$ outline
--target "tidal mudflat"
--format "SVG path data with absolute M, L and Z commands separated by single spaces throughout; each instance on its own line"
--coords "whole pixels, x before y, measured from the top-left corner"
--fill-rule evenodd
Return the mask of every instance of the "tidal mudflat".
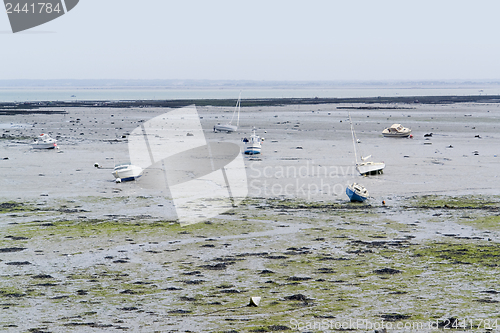
M 373 332 L 377 330 L 429 332 L 448 328 L 465 331 L 499 331 L 500 286 L 498 280 L 500 252 L 498 153 L 499 144 L 497 105 L 468 103 L 443 105 L 393 105 L 387 109 L 358 109 L 364 105 L 311 105 L 243 108 L 239 133 L 211 133 L 213 123 L 231 118 L 232 108 L 205 107 L 198 109 L 207 140 L 239 142 L 255 126 L 265 139 L 262 156 L 246 158 L 250 195 L 240 206 L 207 221 L 183 227 L 164 214 L 165 200 L 141 188 L 140 182 L 114 184 L 110 171 L 116 160 L 127 160 L 127 134 L 142 122 L 169 110 L 158 108 L 124 109 L 71 108 L 60 114 L 20 114 L 0 116 L 4 136 L 0 141 L 2 184 L 0 207 L 0 328 L 14 332 L 118 331 L 145 332 L 191 331 L 202 332 L 343 331 Z M 347 111 L 351 112 L 362 150 L 387 164 L 384 174 L 365 178 L 354 173 L 352 143 Z M 355 181 L 365 184 L 373 198 L 362 204 L 349 203 L 343 191 L 346 184 Z M 31 151 L 29 141 L 40 132 L 49 132 L 59 140 L 60 151 Z M 398 122 L 413 129 L 414 138 L 397 140 L 380 137 L 382 128 Z M 248 306 L 251 297 L 262 297 L 258 307 Z M 95 169 L 96 161 L 104 167 Z

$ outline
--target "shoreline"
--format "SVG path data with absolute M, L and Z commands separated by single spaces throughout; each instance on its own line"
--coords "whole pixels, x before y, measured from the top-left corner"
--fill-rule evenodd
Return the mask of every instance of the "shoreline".
M 477 103 L 500 103 L 500 95 L 480 95 L 460 96 L 450 95 L 448 96 L 412 96 L 390 97 L 371 97 L 349 98 L 275 98 L 249 99 L 242 99 L 242 104 L 246 107 L 273 106 L 306 105 L 331 104 L 350 104 L 354 103 L 367 104 L 392 104 L 396 103 L 405 104 L 436 104 Z M 236 99 L 182 99 L 178 100 L 111 100 L 57 101 L 4 102 L 0 102 L 0 115 L 5 114 L 16 114 L 14 113 L 4 113 L 9 112 L 32 110 L 49 107 L 56 108 L 66 107 L 79 108 L 83 107 L 90 108 L 99 108 L 106 107 L 110 108 L 155 107 L 162 107 L 175 108 L 182 107 L 194 104 L 198 106 L 215 106 L 219 107 L 234 106 Z

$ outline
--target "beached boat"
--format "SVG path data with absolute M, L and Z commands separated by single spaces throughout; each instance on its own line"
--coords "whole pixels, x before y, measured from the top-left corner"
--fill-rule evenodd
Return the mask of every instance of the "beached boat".
M 240 95 L 236 104 L 234 112 L 230 122 L 226 124 L 222 124 L 218 123 L 218 124 L 214 126 L 214 132 L 220 131 L 221 132 L 233 132 L 237 130 L 239 125 L 240 104 L 241 94 L 240 92 Z M 234 119 L 235 114 L 237 114 L 237 123 L 238 124 L 234 125 L 231 124 Z
M 243 141 L 245 144 L 245 148 L 244 153 L 250 155 L 260 154 L 261 152 L 261 146 L 262 140 L 257 134 L 256 136 L 256 131 L 254 127 L 253 132 L 253 133 L 250 139 L 244 138 Z
M 369 195 L 367 189 L 363 186 L 359 184 L 355 183 L 352 184 L 347 186 L 346 189 L 346 193 L 349 198 L 351 202 L 363 202 L 368 199 Z
M 32 148 L 37 149 L 53 149 L 57 147 L 57 140 L 52 138 L 47 134 L 42 133 L 32 144 Z
M 353 145 L 355 157 L 355 165 L 358 172 L 362 175 L 371 175 L 376 174 L 383 173 L 383 169 L 385 168 L 385 163 L 381 162 L 377 162 L 367 161 L 372 155 L 364 156 L 360 153 L 360 157 L 361 161 L 358 161 L 359 140 L 357 138 L 354 130 L 353 125 L 350 114 L 349 113 L 349 117 L 351 128 L 351 132 L 353 141 Z
M 382 133 L 384 137 L 406 137 L 410 136 L 411 133 L 411 129 L 404 127 L 400 124 L 393 124 L 393 125 L 383 130 Z
M 140 167 L 129 163 L 124 163 L 126 164 L 120 164 L 115 166 L 114 169 L 112 173 L 114 177 L 115 177 L 117 181 L 130 181 L 134 180 L 138 178 L 142 175 L 143 171 L 144 170 Z

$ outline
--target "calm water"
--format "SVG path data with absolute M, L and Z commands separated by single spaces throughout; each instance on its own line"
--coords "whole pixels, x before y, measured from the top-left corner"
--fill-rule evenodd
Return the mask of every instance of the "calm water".
M 296 88 L 222 88 L 218 89 L 208 88 L 174 89 L 156 88 L 158 89 L 128 88 L 124 89 L 112 88 L 0 88 L 0 102 L 49 101 L 92 100 L 148 100 L 155 99 L 159 100 L 192 99 L 236 99 L 241 91 L 242 99 L 255 98 L 334 98 L 367 97 L 422 96 L 437 96 L 454 95 L 458 96 L 477 95 L 500 95 L 500 87 L 470 88 L 375 88 Z

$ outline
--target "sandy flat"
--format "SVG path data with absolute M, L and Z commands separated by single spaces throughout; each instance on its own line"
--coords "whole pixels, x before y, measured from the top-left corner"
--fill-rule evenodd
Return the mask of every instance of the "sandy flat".
M 250 195 L 268 197 L 302 197 L 309 200 L 343 200 L 345 184 L 359 182 L 366 186 L 373 197 L 380 199 L 395 196 L 429 193 L 496 193 L 500 186 L 496 170 L 500 145 L 498 104 L 468 104 L 434 105 L 405 104 L 403 109 L 375 110 L 341 110 L 342 105 L 313 105 L 242 108 L 240 127 L 237 133 L 212 133 L 213 124 L 228 121 L 232 115 L 232 108 L 198 107 L 207 141 L 224 141 L 237 143 L 243 148 L 242 138 L 251 135 L 251 129 L 255 126 L 259 135 L 265 138 L 261 156 L 245 158 L 249 183 Z M 110 195 L 113 190 L 141 192 L 140 183 L 115 185 L 110 172 L 115 163 L 129 161 L 127 139 L 130 132 L 144 121 L 165 113 L 169 109 L 102 109 L 74 108 L 64 115 L 28 115 L 4 116 L 0 118 L 4 134 L 14 136 L 35 137 L 40 133 L 47 132 L 59 138 L 59 151 L 38 151 L 30 148 L 29 140 L 0 140 L 1 158 L 9 158 L 0 161 L 2 196 L 26 198 L 47 194 L 52 197 L 79 195 Z M 386 162 L 384 175 L 366 178 L 358 175 L 354 169 L 354 156 L 348 115 L 350 111 L 362 154 L 372 156 L 371 160 Z M 413 130 L 413 139 L 382 138 L 381 131 L 394 123 L 400 123 Z M 423 138 L 425 133 L 434 133 L 431 138 Z M 98 163 L 104 168 L 94 169 L 94 163 Z

